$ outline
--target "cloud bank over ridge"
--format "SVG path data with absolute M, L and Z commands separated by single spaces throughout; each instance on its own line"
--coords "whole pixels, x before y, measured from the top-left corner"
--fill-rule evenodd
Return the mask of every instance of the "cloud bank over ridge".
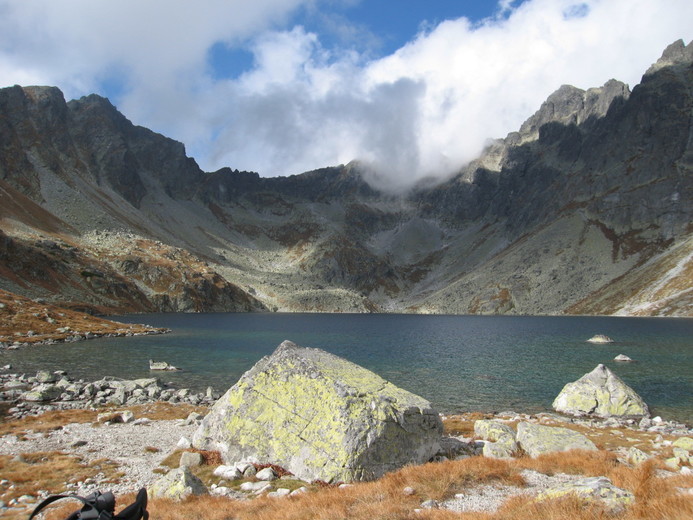
M 561 83 L 589 89 L 615 77 L 633 86 L 669 43 L 680 38 L 692 40 L 693 3 L 688 0 L 535 0 L 499 2 L 495 16 L 476 22 L 461 17 L 428 27 L 393 54 L 376 58 L 353 47 L 329 47 L 319 35 L 291 22 L 300 9 L 320 9 L 331 2 L 315 0 L 211 0 L 201 3 L 172 0 L 97 2 L 82 0 L 16 2 L 0 0 L 0 85 L 50 84 L 59 86 L 70 97 L 111 91 L 111 99 L 130 120 L 182 141 L 204 169 L 213 170 L 223 166 L 258 171 L 264 176 L 287 175 L 358 159 L 373 165 L 385 186 L 404 186 L 424 176 L 446 176 L 479 154 L 488 138 L 502 137 L 518 128 Z M 213 68 L 212 49 L 220 45 L 229 50 L 242 49 L 252 52 L 253 64 L 242 72 L 225 76 Z

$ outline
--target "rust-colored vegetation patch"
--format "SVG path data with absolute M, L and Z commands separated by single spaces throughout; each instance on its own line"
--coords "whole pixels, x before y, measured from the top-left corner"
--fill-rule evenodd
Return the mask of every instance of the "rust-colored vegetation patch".
M 61 429 L 64 425 L 74 423 L 88 423 L 97 424 L 97 415 L 113 411 L 114 415 L 129 409 L 138 418 L 147 418 L 153 420 L 174 420 L 187 418 L 190 413 L 195 412 L 205 415 L 209 409 L 204 406 L 195 406 L 187 403 L 175 404 L 164 402 L 156 402 L 146 404 L 123 407 L 105 407 L 97 410 L 83 409 L 48 411 L 36 416 L 27 416 L 20 419 L 15 419 L 7 421 L 0 420 L 0 435 L 23 435 L 30 431 L 42 433 Z
M 306 493 L 286 498 L 275 499 L 264 497 L 242 501 L 210 496 L 192 497 L 181 502 L 150 497 L 149 509 L 150 517 L 160 520 L 275 520 L 313 520 L 336 519 L 363 520 L 409 520 L 418 519 L 441 520 L 457 519 L 472 520 L 647 520 L 687 520 L 693 517 L 693 499 L 678 490 L 693 487 L 693 477 L 680 476 L 664 478 L 657 477 L 656 463 L 650 462 L 634 467 L 619 463 L 613 454 L 606 452 L 573 452 L 550 454 L 533 459 L 528 457 L 512 460 L 501 460 L 479 457 L 407 467 L 389 474 L 374 482 L 358 483 L 346 488 L 313 484 Z M 474 493 L 474 488 L 482 484 L 520 486 L 525 484 L 520 472 L 528 468 L 545 474 L 566 473 L 589 476 L 607 476 L 617 486 L 631 491 L 636 497 L 635 505 L 620 513 L 609 513 L 600 503 L 587 503 L 574 497 L 536 502 L 532 496 L 511 498 L 495 513 L 457 513 L 445 510 L 423 510 L 415 512 L 426 499 L 446 500 L 458 493 Z M 46 517 L 50 520 L 63 520 L 76 507 L 67 505 L 51 511 Z M 193 470 L 210 482 L 214 481 L 212 474 L 214 466 L 206 464 Z M 277 480 L 272 487 L 296 488 L 300 481 Z M 134 500 L 134 495 L 118 496 L 117 511 Z M 241 482 L 226 482 L 227 487 L 235 487 Z M 408 486 L 413 492 L 403 493 Z
M 185 403 L 176 404 L 160 401 L 133 406 L 125 408 L 118 408 L 119 411 L 126 410 L 132 411 L 137 418 L 147 418 L 153 420 L 169 420 L 184 419 L 188 417 L 190 413 L 194 412 L 206 415 L 209 410 L 206 406 L 198 405 L 193 405 Z
M 23 417 L 24 418 L 0 422 L 0 435 L 23 435 L 30 431 L 38 433 L 43 433 L 61 429 L 65 425 L 73 423 L 94 423 L 96 422 L 99 411 L 80 409 L 73 410 L 59 410 L 46 412 L 40 415 Z
M 626 306 L 630 307 L 629 314 L 640 316 L 664 316 L 668 315 L 685 316 L 693 316 L 693 290 L 690 283 L 693 278 L 693 262 L 690 256 L 693 251 L 693 243 L 690 239 L 680 247 L 673 248 L 661 256 L 654 259 L 643 268 L 640 263 L 636 267 L 567 309 L 567 314 L 612 314 Z M 647 260 L 650 256 L 642 256 Z
M 56 451 L 54 452 L 40 452 L 19 454 L 15 456 L 5 455 L 0 455 L 0 466 L 2 470 L 2 478 L 8 480 L 12 485 L 0 488 L 0 500 L 7 502 L 14 498 L 18 498 L 24 495 L 34 495 L 39 489 L 48 490 L 52 493 L 61 493 L 67 490 L 66 483 L 81 482 L 88 478 L 92 478 L 101 473 L 104 477 L 104 487 L 110 482 L 114 482 L 122 476 L 116 463 L 106 459 L 102 459 L 86 463 L 79 457 Z
M 92 316 L 88 314 L 34 301 L 0 289 L 0 342 L 12 343 L 18 341 L 25 343 L 33 343 L 49 341 L 63 341 L 68 337 L 76 334 L 83 335 L 89 333 L 97 335 L 115 334 L 119 335 L 130 334 L 143 334 L 164 331 L 150 326 L 124 324 Z
M 447 416 L 442 419 L 445 435 L 457 436 L 472 437 L 474 436 L 474 421 L 492 418 L 492 414 L 486 414 L 479 412 L 473 412 L 464 414 Z

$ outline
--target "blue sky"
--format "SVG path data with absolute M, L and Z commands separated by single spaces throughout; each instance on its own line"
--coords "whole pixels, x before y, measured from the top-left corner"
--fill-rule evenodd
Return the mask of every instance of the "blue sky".
M 93 93 L 108 97 L 131 121 L 181 141 L 204 170 L 212 171 L 223 166 L 256 171 L 265 176 L 287 175 L 359 159 L 379 174 L 380 188 L 404 187 L 425 176 L 447 177 L 479 154 L 488 141 L 514 131 L 563 83 L 583 88 L 598 87 L 613 77 L 634 86 L 667 45 L 681 38 L 688 44 L 693 38 L 693 2 L 687 0 L 505 0 L 496 1 L 388 0 L 149 0 L 0 0 L 0 85 L 56 85 L 70 99 Z
M 285 26 L 301 26 L 318 36 L 323 47 L 335 50 L 352 49 L 371 59 L 376 59 L 393 53 L 411 41 L 422 31 L 430 30 L 445 20 L 454 20 L 464 17 L 475 23 L 501 13 L 502 9 L 496 2 L 485 0 L 385 0 L 343 1 L 337 0 L 318 6 L 306 5 L 296 9 Z M 213 69 L 212 74 L 219 79 L 236 77 L 253 67 L 253 53 L 247 48 L 247 42 L 229 46 L 221 41 L 210 48 L 209 57 Z M 516 1 L 516 6 L 522 2 Z

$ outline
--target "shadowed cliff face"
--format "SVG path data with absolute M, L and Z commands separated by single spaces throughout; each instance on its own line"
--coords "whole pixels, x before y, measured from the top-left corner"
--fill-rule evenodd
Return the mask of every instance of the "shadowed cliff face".
M 358 162 L 284 178 L 260 178 L 257 174 L 224 168 L 214 173 L 203 173 L 178 142 L 132 124 L 106 100 L 94 95 L 66 103 L 58 89 L 47 87 L 13 87 L 0 90 L 0 260 L 0 287 L 20 293 L 107 311 L 195 310 L 376 311 L 470 313 L 618 313 L 691 315 L 690 271 L 693 212 L 693 92 L 692 47 L 677 41 L 632 91 L 615 79 L 588 91 L 561 86 L 517 132 L 490 143 L 483 155 L 443 183 L 396 195 L 379 192 L 368 185 Z

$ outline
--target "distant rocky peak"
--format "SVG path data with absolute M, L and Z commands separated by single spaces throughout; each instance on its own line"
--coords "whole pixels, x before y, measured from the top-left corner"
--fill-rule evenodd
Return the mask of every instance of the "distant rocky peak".
M 626 100 L 630 95 L 630 91 L 627 85 L 611 78 L 601 87 L 591 88 L 586 91 L 570 85 L 564 85 L 550 95 L 537 112 L 528 119 L 520 128 L 520 134 L 524 134 L 524 137 L 537 138 L 540 126 L 554 122 L 568 125 L 572 124 L 580 125 L 592 118 L 600 118 L 604 116 L 615 99 Z
M 690 43 L 686 46 L 683 40 L 679 39 L 666 48 L 657 62 L 652 65 L 645 73 L 646 76 L 654 73 L 665 67 L 680 66 L 685 66 L 693 64 L 693 45 Z

